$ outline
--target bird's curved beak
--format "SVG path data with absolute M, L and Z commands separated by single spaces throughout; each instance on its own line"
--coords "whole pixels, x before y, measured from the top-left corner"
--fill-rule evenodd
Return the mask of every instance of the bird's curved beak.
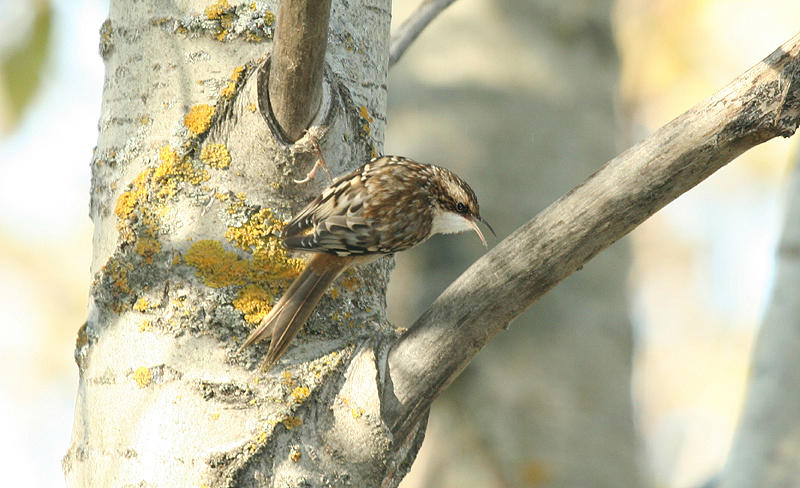
M 473 218 L 468 218 L 466 219 L 472 228 L 477 234 L 485 248 L 489 248 L 486 240 L 483 234 L 478 225 L 478 221 L 483 223 L 492 233 L 496 238 L 496 234 L 491 225 L 484 219 L 479 215 Z

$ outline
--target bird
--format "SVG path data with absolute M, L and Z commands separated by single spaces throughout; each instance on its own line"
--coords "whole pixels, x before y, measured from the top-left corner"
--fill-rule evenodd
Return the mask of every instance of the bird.
M 246 339 L 238 352 L 259 341 L 270 339 L 269 349 L 261 367 L 262 372 L 269 370 L 285 352 L 317 305 L 327 288 L 345 269 L 417 246 L 436 233 L 446 234 L 474 230 L 487 250 L 488 245 L 478 223 L 482 223 L 496 236 L 494 230 L 480 214 L 478 200 L 473 190 L 462 178 L 445 168 L 398 156 L 384 155 L 371 160 L 355 170 L 336 179 L 287 223 L 280 236 L 286 249 L 313 253 L 303 270 L 256 328 Z

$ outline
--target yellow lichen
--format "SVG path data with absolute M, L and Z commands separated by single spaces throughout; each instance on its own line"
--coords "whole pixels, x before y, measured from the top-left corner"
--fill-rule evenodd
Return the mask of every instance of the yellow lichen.
M 265 430 L 261 430 L 257 435 L 253 441 L 249 446 L 249 450 L 251 454 L 256 452 L 260 446 L 265 445 L 269 438 L 269 433 Z
M 151 321 L 148 319 L 146 319 L 139 323 L 138 328 L 140 332 L 145 332 L 150 331 L 151 327 Z
M 297 386 L 291 393 L 292 398 L 295 402 L 300 403 L 304 402 L 310 395 L 310 391 L 308 387 L 302 386 Z
M 267 314 L 271 308 L 273 298 L 268 291 L 258 285 L 250 284 L 242 288 L 239 292 L 237 298 L 232 301 L 235 308 L 243 313 L 246 321 L 250 323 L 259 323 Z
M 275 20 L 275 16 L 272 12 L 268 11 L 266 11 L 264 17 L 264 21 L 267 26 L 271 26 L 273 25 Z
M 370 123 L 373 122 L 373 119 L 369 114 L 366 106 L 362 105 L 360 106 L 359 107 L 359 113 L 362 119 L 364 119 Z
M 249 281 L 259 283 L 268 283 L 274 280 L 287 280 L 296 277 L 304 266 L 304 260 L 290 257 L 285 248 L 281 245 L 277 236 L 285 224 L 280 220 L 275 218 L 269 209 L 261 209 L 240 226 L 236 227 L 229 227 L 226 231 L 225 237 L 239 248 L 246 251 L 252 251 L 253 255 L 250 268 L 251 272 Z
M 212 240 L 201 240 L 192 245 L 184 257 L 186 263 L 195 268 L 196 275 L 209 287 L 218 288 L 233 285 L 241 285 L 245 283 L 249 272 L 248 261 L 241 259 L 236 253 L 225 250 L 220 242 Z
M 226 146 L 223 144 L 213 143 L 209 143 L 204 145 L 201 152 L 200 159 L 211 167 L 219 169 L 225 169 L 230 166 L 231 158 Z
M 207 19 L 212 20 L 217 20 L 221 18 L 226 11 L 232 9 L 227 0 L 218 0 L 212 4 L 208 6 L 204 9 L 204 13 Z
M 145 367 L 138 367 L 132 375 L 132 378 L 137 384 L 140 388 L 145 388 L 151 383 L 152 379 L 152 372 L 149 368 Z
M 303 423 L 301 418 L 295 416 L 291 416 L 286 418 L 282 420 L 283 425 L 289 430 L 298 427 Z
M 234 69 L 227 83 L 226 87 L 221 90 L 220 94 L 222 97 L 230 99 L 235 95 L 237 85 L 239 81 L 244 70 L 244 66 L 239 66 Z
M 249 218 L 245 223 L 238 227 L 229 227 L 226 231 L 225 237 L 239 248 L 243 250 L 249 251 L 267 241 L 273 234 L 282 230 L 283 226 L 283 222 L 277 219 L 275 219 L 270 209 L 261 209 Z
M 169 198 L 173 196 L 177 193 L 177 186 L 178 182 L 187 182 L 191 184 L 198 185 L 208 180 L 210 177 L 208 173 L 205 169 L 195 169 L 190 158 L 186 157 L 181 158 L 170 146 L 164 146 L 159 151 L 159 158 L 161 162 L 154 170 L 152 179 L 154 184 L 159 185 L 158 196 L 162 198 Z
M 293 449 L 289 456 L 292 461 L 294 462 L 298 462 L 301 458 L 301 453 L 302 452 L 297 449 Z
M 115 208 L 115 214 L 121 219 L 126 219 L 133 211 L 136 205 L 144 201 L 147 196 L 146 182 L 150 176 L 150 169 L 148 168 L 140 173 L 133 181 L 130 190 L 123 193 L 118 197 Z
M 211 120 L 214 114 L 215 108 L 207 104 L 198 104 L 191 107 L 188 113 L 184 117 L 184 124 L 193 135 L 199 135 L 205 132 L 210 126 Z
M 133 270 L 133 265 L 130 263 L 124 262 L 118 259 L 112 258 L 102 269 L 103 273 L 111 279 L 113 288 L 115 289 L 115 293 L 130 293 L 131 290 L 128 281 L 128 273 Z
M 253 253 L 250 270 L 250 280 L 259 283 L 272 282 L 276 280 L 282 280 L 286 281 L 294 279 L 301 272 L 305 265 L 305 260 L 298 258 L 291 258 L 283 247 L 276 241 L 272 241 L 266 246 L 257 248 Z
M 126 218 L 134 209 L 137 202 L 137 197 L 134 191 L 128 191 L 123 193 L 118 197 L 117 202 L 115 208 L 115 213 L 118 217 L 122 218 Z
M 132 308 L 136 311 L 143 312 L 147 310 L 149 306 L 149 304 L 146 298 L 144 297 L 140 297 L 136 302 Z
M 281 380 L 281 384 L 282 384 L 287 387 L 292 387 L 297 385 L 296 381 L 293 379 L 290 372 L 285 370 L 282 375 Z
M 152 264 L 153 258 L 161 249 L 161 243 L 156 239 L 148 237 L 143 237 L 136 241 L 135 251 L 141 256 L 142 256 L 147 264 Z
M 245 108 L 249 111 L 255 113 L 257 109 L 257 106 L 255 102 L 248 104 Z

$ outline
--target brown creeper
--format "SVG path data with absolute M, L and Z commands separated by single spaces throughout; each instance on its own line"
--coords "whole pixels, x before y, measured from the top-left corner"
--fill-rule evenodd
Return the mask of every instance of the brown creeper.
M 490 225 L 480 216 L 477 198 L 467 183 L 449 170 L 395 156 L 383 156 L 372 160 L 356 170 L 337 179 L 288 223 L 281 237 L 286 248 L 315 253 L 301 273 L 256 329 L 249 336 L 239 350 L 268 337 L 271 341 L 262 369 L 269 369 L 280 357 L 313 311 L 326 289 L 341 272 L 353 265 L 366 263 L 385 255 L 409 249 L 437 233 L 451 233 L 474 230 L 486 247 L 486 241 L 478 225 L 480 220 L 494 233 Z

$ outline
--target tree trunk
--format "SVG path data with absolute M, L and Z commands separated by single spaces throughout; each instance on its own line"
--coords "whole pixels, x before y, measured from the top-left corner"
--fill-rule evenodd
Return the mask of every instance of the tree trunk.
M 390 73 L 388 152 L 399 151 L 451 165 L 471 183 L 483 202 L 481 211 L 503 237 L 612 157 L 618 151 L 614 104 L 619 66 L 609 20 L 613 1 L 596 1 L 577 9 L 571 2 L 496 1 L 455 3 L 461 13 L 446 11 L 424 35 L 419 46 L 413 46 Z M 634 427 L 630 388 L 632 338 L 625 287 L 630 259 L 628 242 L 615 244 L 532 306 L 489 344 L 433 406 L 423 449 L 402 487 L 620 487 L 647 487 L 643 460 Z M 435 296 L 482 253 L 475 241 L 445 237 L 398 256 L 398 267 L 389 286 L 389 315 L 399 323 L 413 323 Z M 436 47 L 449 52 L 447 65 L 439 67 L 450 82 L 430 81 L 426 68 L 442 55 Z M 543 87 L 558 87 L 558 95 Z
M 753 363 L 745 403 L 732 449 L 718 485 L 721 488 L 744 488 L 760 486 L 774 488 L 798 486 L 800 459 L 800 338 L 800 161 L 797 162 L 791 175 L 783 234 L 778 247 L 776 265 L 777 271 L 772 294 L 753 354 Z
M 285 253 L 276 236 L 284 221 L 327 182 L 322 176 L 307 185 L 296 185 L 317 159 L 307 137 L 292 146 L 276 140 L 269 121 L 267 64 L 276 3 L 182 2 L 111 2 L 109 17 L 101 29 L 101 52 L 107 65 L 99 138 L 93 161 L 91 216 L 95 226 L 89 320 L 79 333 L 76 355 L 80 373 L 72 444 L 63 462 L 68 486 L 396 486 L 421 443 L 424 418 L 402 439 L 393 438 L 380 421 L 376 361 L 379 346 L 397 334 L 386 319 L 384 294 L 391 258 L 345 274 L 331 289 L 279 367 L 262 376 L 254 372 L 266 349 L 260 346 L 237 356 L 234 351 L 303 264 Z M 333 6 L 321 110 L 311 125 L 333 175 L 352 169 L 381 151 L 384 131 L 390 11 L 389 1 L 357 0 Z

